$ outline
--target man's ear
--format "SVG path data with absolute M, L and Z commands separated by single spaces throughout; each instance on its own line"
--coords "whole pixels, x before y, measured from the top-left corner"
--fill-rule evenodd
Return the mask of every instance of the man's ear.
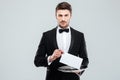
M 70 15 L 70 19 L 72 16 L 72 12 Z
M 55 16 L 57 20 L 57 12 L 55 12 Z

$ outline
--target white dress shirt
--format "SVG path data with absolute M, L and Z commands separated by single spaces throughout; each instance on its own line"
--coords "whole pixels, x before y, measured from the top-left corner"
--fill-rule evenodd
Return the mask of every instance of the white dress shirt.
M 56 37 L 58 48 L 64 52 L 64 53 L 68 52 L 70 46 L 71 40 L 71 31 L 69 26 L 66 28 L 69 29 L 69 32 L 65 32 L 59 33 L 59 29 L 63 29 L 62 28 L 58 26 L 57 30 L 56 34 L 57 33 Z

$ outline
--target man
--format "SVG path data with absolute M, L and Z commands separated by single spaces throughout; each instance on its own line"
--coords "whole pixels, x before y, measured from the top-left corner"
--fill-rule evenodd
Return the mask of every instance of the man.
M 73 72 L 67 71 L 63 68 L 68 68 L 70 67 L 64 64 L 59 62 L 62 54 L 65 54 L 66 52 L 73 55 L 78 56 L 83 59 L 80 69 L 84 69 L 87 68 L 88 64 L 88 57 L 87 55 L 85 42 L 84 38 L 84 34 L 78 31 L 77 31 L 70 27 L 69 23 L 72 15 L 72 9 L 70 4 L 66 2 L 62 2 L 58 4 L 56 8 L 56 17 L 58 24 L 58 26 L 50 31 L 44 32 L 36 54 L 34 62 L 37 67 L 42 66 L 47 67 L 47 69 L 46 80 L 80 80 L 78 74 L 82 74 L 83 71 L 77 70 Z

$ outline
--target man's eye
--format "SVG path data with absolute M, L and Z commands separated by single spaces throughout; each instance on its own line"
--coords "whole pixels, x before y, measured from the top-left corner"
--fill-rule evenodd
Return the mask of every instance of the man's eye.
M 62 15 L 59 15 L 59 17 L 62 17 Z
M 69 14 L 64 15 L 67 17 L 68 15 Z

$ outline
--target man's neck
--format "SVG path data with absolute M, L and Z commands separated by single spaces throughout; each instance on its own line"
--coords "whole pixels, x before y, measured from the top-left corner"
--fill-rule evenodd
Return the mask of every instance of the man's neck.
M 58 25 L 58 28 L 61 29 L 69 29 L 71 27 L 69 25 L 65 27 L 62 27 Z

